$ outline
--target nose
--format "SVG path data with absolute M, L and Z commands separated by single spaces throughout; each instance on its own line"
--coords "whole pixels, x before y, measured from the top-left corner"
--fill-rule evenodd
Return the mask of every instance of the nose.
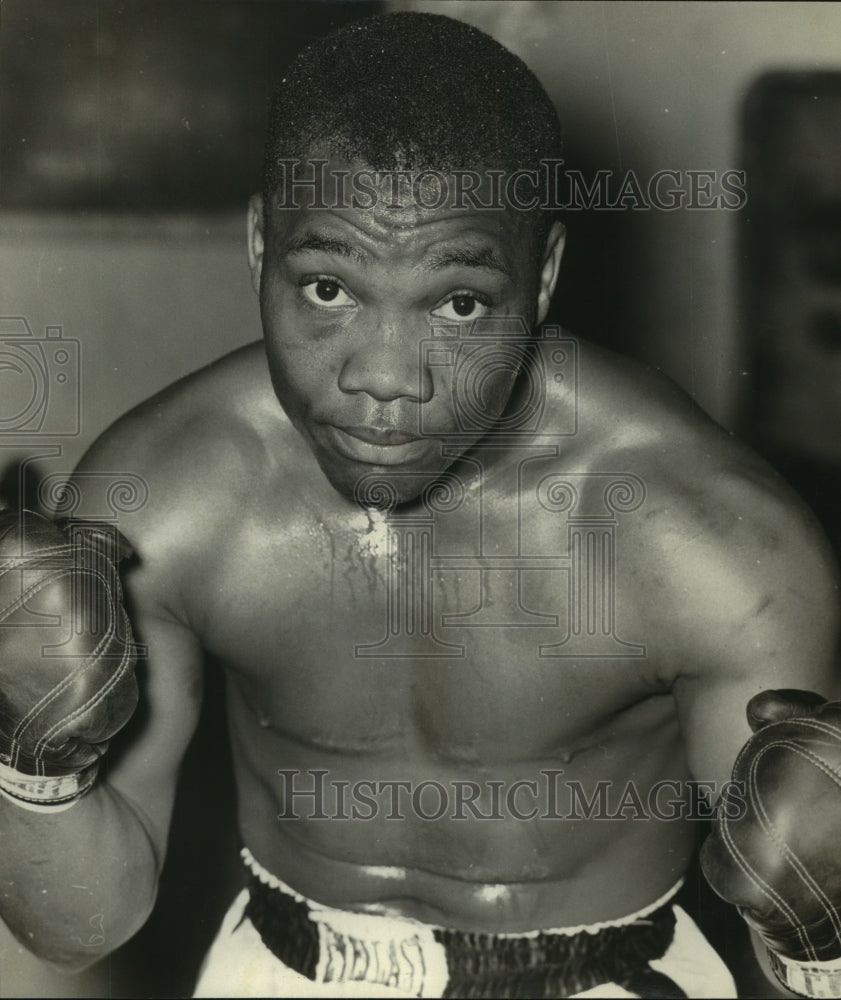
M 396 323 L 384 322 L 373 328 L 369 327 L 348 354 L 340 371 L 338 383 L 341 390 L 347 393 L 364 393 L 381 402 L 387 402 L 402 398 L 408 398 L 423 403 L 431 399 L 433 392 L 432 382 L 425 358 L 423 337 L 406 329 L 398 330 Z

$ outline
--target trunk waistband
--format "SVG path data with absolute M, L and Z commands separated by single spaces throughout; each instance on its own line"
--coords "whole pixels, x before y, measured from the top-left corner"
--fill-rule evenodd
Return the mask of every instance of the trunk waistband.
M 409 995 L 478 998 L 566 997 L 611 981 L 631 992 L 651 997 L 685 997 L 685 993 L 668 977 L 647 964 L 663 956 L 674 937 L 675 915 L 670 901 L 682 884 L 682 880 L 661 898 L 634 914 L 612 921 L 584 926 L 502 934 L 462 931 L 429 925 L 416 920 L 350 912 L 325 906 L 306 898 L 266 871 L 245 848 L 241 853 L 249 874 L 249 900 L 242 918 L 250 920 L 268 949 L 286 966 L 318 983 L 365 982 L 391 986 Z

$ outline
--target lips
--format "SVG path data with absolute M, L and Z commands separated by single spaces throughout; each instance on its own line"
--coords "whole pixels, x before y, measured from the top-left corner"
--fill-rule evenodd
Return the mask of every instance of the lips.
M 403 465 L 415 462 L 423 455 L 429 444 L 429 440 L 396 430 L 376 428 L 365 426 L 340 427 L 328 424 L 328 434 L 335 449 L 346 458 L 363 464 L 383 466 Z
M 416 434 L 408 434 L 392 429 L 383 429 L 366 426 L 347 426 L 340 429 L 347 434 L 357 438 L 362 441 L 372 444 L 384 446 L 405 444 L 419 439 Z

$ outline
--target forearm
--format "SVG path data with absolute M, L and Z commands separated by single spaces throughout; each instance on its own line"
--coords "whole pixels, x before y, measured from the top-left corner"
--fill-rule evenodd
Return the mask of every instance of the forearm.
M 71 808 L 52 814 L 27 810 L 0 798 L 0 828 L 3 834 L 0 855 L 0 915 L 21 943 L 41 958 L 70 970 L 82 969 L 117 948 L 143 925 L 154 904 L 160 865 L 145 822 L 127 800 L 103 780 Z

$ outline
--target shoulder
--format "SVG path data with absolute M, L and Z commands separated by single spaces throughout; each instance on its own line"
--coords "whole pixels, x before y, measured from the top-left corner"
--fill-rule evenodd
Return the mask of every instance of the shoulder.
M 834 619 L 837 600 L 837 572 L 832 552 L 813 514 L 777 473 L 744 446 L 716 430 L 671 443 L 649 463 L 647 512 L 641 527 L 640 540 L 652 551 L 661 553 L 668 603 L 689 605 L 708 627 L 743 628 L 761 619 L 768 625 L 773 616 L 779 625 L 800 616 L 805 629 L 812 623 Z M 690 450 L 689 457 L 680 453 L 683 446 Z
M 200 488 L 221 489 L 220 474 L 234 462 L 234 472 L 257 467 L 265 439 L 266 409 L 270 387 L 254 345 L 249 345 L 174 383 L 122 416 L 96 440 L 79 464 L 74 474 L 78 480 L 110 475 L 142 476 L 150 488 L 148 506 L 154 513 L 161 513 L 161 506 L 171 507 L 175 494 L 184 489 Z M 223 484 L 228 488 L 237 481 L 235 475 Z M 281 414 L 275 400 L 274 409 Z
M 644 367 L 586 347 L 582 348 L 578 406 L 582 460 L 590 470 L 631 473 L 643 484 L 645 502 L 617 526 L 617 578 L 625 581 L 624 600 L 632 600 L 654 641 L 648 647 L 681 664 L 727 662 L 727 649 L 764 646 L 767 655 L 800 648 L 825 661 L 833 655 L 838 627 L 838 575 L 834 556 L 813 514 L 778 474 L 753 451 L 713 421 L 674 382 Z
M 70 485 L 75 517 L 115 521 L 138 555 L 168 573 L 176 559 L 186 554 L 196 562 L 205 548 L 230 535 L 230 526 L 247 513 L 249 498 L 256 496 L 284 462 L 284 449 L 292 446 L 293 433 L 273 392 L 260 343 L 239 350 L 168 387 L 119 419 L 93 444 L 74 471 Z

